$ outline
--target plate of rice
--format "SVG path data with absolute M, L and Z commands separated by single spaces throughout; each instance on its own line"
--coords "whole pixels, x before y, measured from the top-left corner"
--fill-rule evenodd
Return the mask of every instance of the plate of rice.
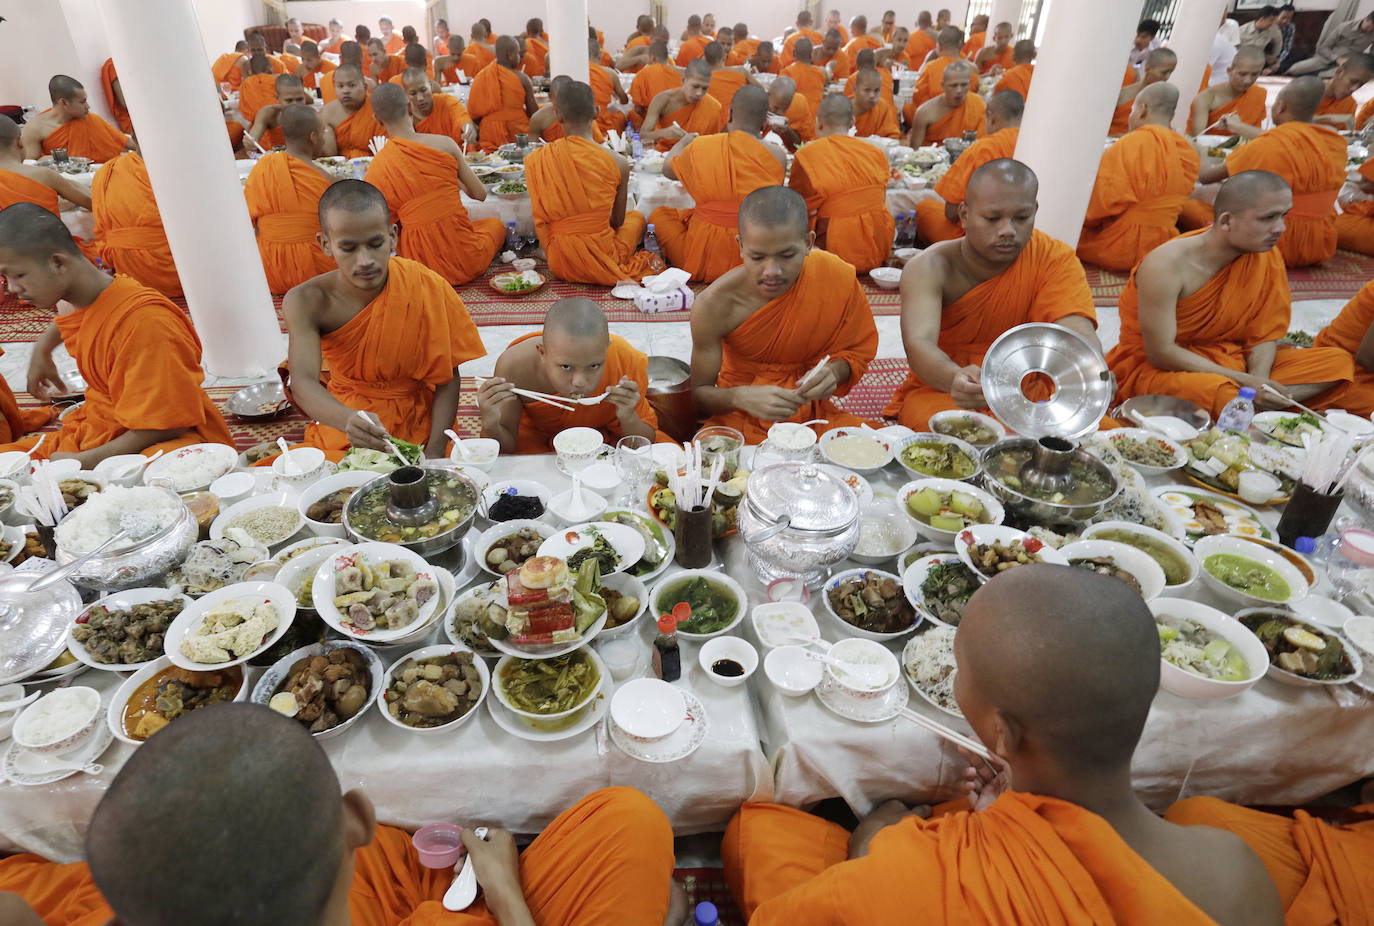
M 202 443 L 179 448 L 166 454 L 146 467 L 143 477 L 144 484 L 150 486 L 163 486 L 179 493 L 204 490 L 216 479 L 232 470 L 237 463 L 237 450 L 227 445 L 212 443 Z
M 903 648 L 902 661 L 905 675 L 913 690 L 928 703 L 951 716 L 962 718 L 962 714 L 955 700 L 953 690 L 957 666 L 954 655 L 953 644 L 956 627 L 927 624 L 927 628 L 915 634 Z

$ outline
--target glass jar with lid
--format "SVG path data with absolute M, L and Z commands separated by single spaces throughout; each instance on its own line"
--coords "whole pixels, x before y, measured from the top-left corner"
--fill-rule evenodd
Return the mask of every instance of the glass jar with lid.
M 739 531 L 747 547 L 750 565 L 764 583 L 781 578 L 796 578 L 810 585 L 820 584 L 829 568 L 849 556 L 859 540 L 860 512 L 858 497 L 841 479 L 807 462 L 783 462 L 762 467 L 750 475 L 739 515 Z

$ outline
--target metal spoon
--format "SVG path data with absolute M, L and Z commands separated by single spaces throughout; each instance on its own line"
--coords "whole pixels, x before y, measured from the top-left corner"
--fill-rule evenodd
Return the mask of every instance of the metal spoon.
M 442 899 L 444 909 L 454 912 L 460 912 L 468 908 L 475 900 L 479 885 L 470 853 L 464 859 L 463 866 Z M 487 840 L 488 828 L 480 826 L 474 829 L 474 835 L 483 841 Z
M 123 528 L 92 550 L 78 557 L 69 563 L 42 574 L 37 580 L 29 584 L 25 591 L 31 593 L 41 591 L 65 579 L 88 561 L 118 542 L 129 539 L 132 535 L 127 526 Z

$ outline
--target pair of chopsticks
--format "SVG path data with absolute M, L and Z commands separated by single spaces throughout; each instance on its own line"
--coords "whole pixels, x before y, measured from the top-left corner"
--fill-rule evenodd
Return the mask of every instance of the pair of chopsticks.
M 567 398 L 523 389 L 518 387 L 513 387 L 512 391 L 517 395 L 567 411 L 576 411 L 576 406 L 568 404 Z M 478 377 L 477 385 L 478 389 L 484 380 Z
M 968 737 L 937 721 L 931 719 L 909 708 L 902 708 L 900 712 L 901 716 L 978 756 L 991 765 L 991 753 L 983 745 Z
M 1267 383 L 1261 387 L 1265 392 L 1306 413 L 1310 414 L 1339 431 L 1347 431 L 1347 429 L 1329 420 L 1325 415 L 1298 402 Z

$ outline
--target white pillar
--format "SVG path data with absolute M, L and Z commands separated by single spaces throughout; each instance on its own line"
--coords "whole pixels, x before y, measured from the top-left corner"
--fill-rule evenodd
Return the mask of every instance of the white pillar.
M 205 367 L 212 375 L 242 377 L 263 375 L 284 356 L 283 344 L 228 139 L 221 109 L 193 8 L 183 0 L 99 0 L 123 91 L 138 133 L 140 145 L 193 320 L 203 346 Z
M 548 0 L 545 26 L 549 36 L 549 50 L 548 73 L 550 77 L 565 74 L 580 82 L 587 82 L 590 59 L 588 53 L 588 9 L 587 0 Z
M 1170 82 L 1180 89 L 1179 103 L 1173 123 L 1175 129 L 1186 134 L 1191 103 L 1197 94 L 1211 51 L 1223 11 L 1228 7 L 1228 0 L 1181 0 L 1167 46 L 1178 55 L 1178 62 Z
M 1036 93 L 1027 103 L 1015 156 L 1032 168 L 1039 178 L 1039 207 L 1036 228 L 1076 247 L 1127 60 L 1129 46 L 1137 21 L 1138 9 L 1134 4 L 1096 0 L 1054 0 L 1036 66 Z M 1063 106 L 1071 99 L 1074 105 L 1072 118 L 1067 117 Z
M 989 25 L 989 36 L 996 27 L 998 23 L 1007 22 L 1011 24 L 1013 31 L 1013 42 L 1017 40 L 1017 34 L 1022 12 L 1022 0 L 994 0 Z

